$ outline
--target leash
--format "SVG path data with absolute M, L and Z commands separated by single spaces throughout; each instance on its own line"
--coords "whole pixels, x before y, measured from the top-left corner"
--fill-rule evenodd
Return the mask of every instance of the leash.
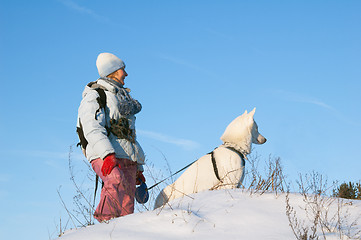
M 174 173 L 168 177 L 155 184 L 148 188 L 146 189 L 149 190 L 155 187 L 166 180 L 182 171 L 190 166 L 198 160 L 198 159 L 194 161 L 189 164 L 181 169 Z

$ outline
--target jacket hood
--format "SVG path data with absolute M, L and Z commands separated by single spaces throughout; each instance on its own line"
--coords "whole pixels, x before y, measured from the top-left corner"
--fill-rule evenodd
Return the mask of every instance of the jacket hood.
M 114 93 L 118 92 L 117 91 L 117 88 L 105 80 L 104 80 L 100 78 L 96 81 L 95 82 L 100 85 L 108 91 Z M 94 89 L 89 86 L 91 84 L 88 84 L 85 88 L 82 94 L 83 99 L 88 93 L 93 91 Z

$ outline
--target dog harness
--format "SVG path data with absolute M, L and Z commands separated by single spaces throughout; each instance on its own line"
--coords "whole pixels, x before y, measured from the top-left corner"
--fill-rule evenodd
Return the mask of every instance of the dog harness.
M 221 182 L 223 182 L 219 175 L 219 174 L 215 158 L 214 157 L 214 150 L 208 154 L 212 155 L 211 156 L 211 159 L 215 175 L 217 179 Z M 235 148 L 228 146 L 226 147 L 224 147 L 236 153 L 240 156 L 243 161 L 244 161 L 244 156 L 241 152 L 236 150 Z

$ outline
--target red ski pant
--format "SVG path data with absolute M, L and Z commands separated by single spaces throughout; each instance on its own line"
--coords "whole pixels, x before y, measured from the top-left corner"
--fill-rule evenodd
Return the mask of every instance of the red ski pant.
M 96 209 L 94 213 L 94 217 L 100 222 L 114 218 L 130 214 L 134 212 L 134 201 L 136 185 L 136 180 L 137 164 L 131 160 L 125 159 L 118 159 L 119 165 L 114 168 L 109 175 L 105 176 L 102 175 L 101 168 L 103 164 L 103 160 L 99 158 L 91 161 L 92 167 L 95 172 L 103 181 L 104 185 L 101 191 L 101 198 L 99 204 Z

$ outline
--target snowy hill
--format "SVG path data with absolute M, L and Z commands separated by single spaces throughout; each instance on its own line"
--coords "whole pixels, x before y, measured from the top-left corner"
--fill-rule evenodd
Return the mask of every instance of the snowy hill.
M 119 240 L 155 239 L 159 240 L 178 239 L 205 239 L 209 240 L 218 239 L 297 239 L 289 225 L 289 219 L 286 214 L 286 194 L 276 195 L 275 193 L 255 194 L 238 189 L 230 190 L 207 191 L 173 201 L 169 206 L 152 211 L 133 214 L 104 223 L 66 232 L 59 240 L 104 240 L 108 239 Z M 322 228 L 327 239 L 349 239 L 345 234 L 353 237 L 352 239 L 360 239 L 360 224 L 356 224 L 355 220 L 361 217 L 361 201 L 352 201 L 326 198 L 320 203 L 321 209 L 319 216 L 325 224 L 324 228 L 318 227 L 317 234 L 323 237 Z M 289 194 L 291 210 L 290 219 L 296 229 L 295 218 L 305 226 L 312 226 L 314 218 L 310 207 L 318 205 L 307 203 L 301 194 Z M 338 229 L 342 229 L 343 235 L 341 236 Z M 325 231 L 327 226 L 332 232 Z M 301 209 L 309 209 L 307 213 Z M 312 234 L 309 229 L 308 235 Z M 292 217 L 295 212 L 296 217 Z

